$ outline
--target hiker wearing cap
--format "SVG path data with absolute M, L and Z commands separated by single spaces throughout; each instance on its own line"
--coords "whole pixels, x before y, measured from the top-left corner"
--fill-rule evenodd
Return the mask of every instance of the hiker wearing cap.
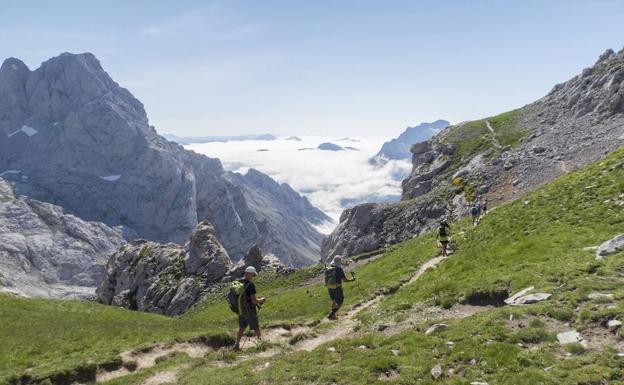
M 437 239 L 440 247 L 440 251 L 439 255 L 446 257 L 448 254 L 448 247 L 450 240 L 450 227 L 447 221 L 445 219 L 441 220 L 438 230 Z
M 238 318 L 239 328 L 234 346 L 234 350 L 240 350 L 240 342 L 247 327 L 255 331 L 255 335 L 259 340 L 261 337 L 261 333 L 257 311 L 257 307 L 265 302 L 265 298 L 256 298 L 256 289 L 253 280 L 257 274 L 255 267 L 250 266 L 245 269 L 244 278 L 240 281 L 244 286 L 244 291 L 242 295 L 241 306 Z
M 342 288 L 342 282 L 351 282 L 355 280 L 352 272 L 351 278 L 347 278 L 342 267 L 340 256 L 336 256 L 325 271 L 325 283 L 328 289 L 329 295 L 332 302 L 331 311 L 327 319 L 334 320 L 338 319 L 336 314 L 344 301 L 344 296 Z

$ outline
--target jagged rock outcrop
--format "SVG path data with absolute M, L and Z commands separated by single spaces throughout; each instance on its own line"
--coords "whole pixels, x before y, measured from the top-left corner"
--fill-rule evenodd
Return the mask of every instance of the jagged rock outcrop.
M 408 160 L 412 157 L 410 150 L 414 144 L 426 141 L 451 124 L 445 120 L 437 120 L 430 123 L 424 122 L 417 126 L 413 127 L 407 127 L 406 130 L 397 137 L 383 144 L 381 150 L 368 162 L 374 165 L 383 165 L 389 160 L 399 160 L 403 159 Z
M 275 256 L 271 254 L 263 255 L 259 246 L 254 245 L 238 263 L 233 264 L 226 251 L 217 238 L 213 226 L 206 221 L 202 221 L 191 234 L 189 241 L 183 246 L 174 243 L 160 244 L 143 240 L 138 240 L 119 249 L 110 259 L 106 268 L 106 277 L 96 292 L 98 301 L 105 304 L 136 310 L 175 316 L 183 313 L 201 299 L 203 295 L 214 289 L 218 283 L 231 281 L 243 277 L 246 266 L 253 266 L 260 272 L 270 270 L 282 274 L 290 274 L 295 269 L 287 267 Z
M 100 222 L 88 222 L 64 212 L 61 207 L 16 195 L 9 183 L 0 177 L 0 290 L 31 296 L 82 298 L 90 297 L 105 277 L 105 266 L 109 258 L 124 242 L 121 229 L 113 229 Z
M 200 299 L 202 295 L 215 283 L 220 281 L 233 265 L 228 253 L 216 238 L 214 228 L 207 222 L 201 222 L 193 232 L 188 243 L 183 247 L 173 243 L 161 244 L 140 240 L 124 246 L 112 256 L 107 266 L 107 276 L 96 292 L 98 300 L 102 303 L 142 311 L 152 312 L 169 315 L 180 315 Z
M 622 104 L 624 91 L 624 49 L 617 53 L 609 49 L 599 59 L 595 65 L 567 82 L 556 86 L 548 95 L 529 105 L 497 116 L 447 127 L 429 141 L 414 145 L 411 150 L 413 167 L 412 173 L 403 181 L 402 202 L 395 204 L 365 204 L 345 211 L 337 228 L 323 243 L 322 257 L 327 258 L 339 254 L 353 254 L 371 250 L 403 240 L 435 227 L 440 217 L 457 217 L 467 214 L 469 206 L 475 199 L 486 198 L 491 206 L 519 197 L 564 174 L 601 159 L 610 152 L 624 145 L 624 109 Z
M 288 274 L 294 272 L 295 269 L 285 266 L 278 258 L 271 254 L 263 254 L 259 246 L 255 245 L 247 252 L 246 256 L 230 269 L 227 274 L 223 279 L 223 281 L 230 281 L 241 278 L 244 274 L 245 268 L 249 266 L 255 267 L 258 272 L 266 271 L 268 270 L 276 272 L 279 274 Z
M 234 260 L 242 258 L 246 250 L 256 243 L 291 264 L 299 266 L 317 261 L 322 237 L 313 226 L 328 218 L 319 210 L 307 204 L 307 217 L 300 217 L 302 198 L 283 184 L 266 192 L 255 182 L 255 172 L 249 177 L 226 172 L 219 161 L 190 151 L 159 136 L 149 124 L 142 104 L 110 78 L 92 54 L 65 54 L 49 60 L 32 72 L 18 59 L 7 59 L 0 68 L 0 175 L 11 180 L 20 194 L 62 206 L 66 210 L 84 219 L 101 221 L 110 226 L 123 225 L 128 239 L 139 237 L 162 242 L 185 242 L 199 221 L 207 220 L 214 225 L 217 235 Z

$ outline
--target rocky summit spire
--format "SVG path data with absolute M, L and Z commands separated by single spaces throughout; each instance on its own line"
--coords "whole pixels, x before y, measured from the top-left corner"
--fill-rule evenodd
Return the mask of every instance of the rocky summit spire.
M 189 151 L 160 137 L 149 124 L 143 105 L 127 90 L 121 87 L 108 75 L 94 55 L 64 53 L 43 63 L 38 69 L 31 71 L 17 59 L 7 59 L 0 70 L 0 173 L 10 170 L 21 172 L 7 174 L 20 193 L 40 200 L 57 204 L 81 218 L 101 221 L 112 226 L 124 226 L 127 237 L 142 237 L 150 240 L 184 242 L 200 221 L 207 220 L 214 225 L 217 236 L 234 260 L 240 259 L 251 245 L 257 244 L 293 265 L 304 265 L 317 260 L 322 236 L 312 226 L 313 222 L 327 217 L 287 186 L 269 183 L 261 178 L 247 178 L 226 172 L 219 161 Z

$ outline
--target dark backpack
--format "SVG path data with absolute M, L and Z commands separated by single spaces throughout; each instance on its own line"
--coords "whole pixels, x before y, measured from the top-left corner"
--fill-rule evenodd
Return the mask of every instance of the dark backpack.
M 245 293 L 247 289 L 248 285 L 243 284 L 241 281 L 234 281 L 230 284 L 230 288 L 227 297 L 228 303 L 231 310 L 235 313 L 240 315 L 245 308 L 245 303 L 242 301 L 246 301 L 246 297 Z
M 337 283 L 337 271 L 335 266 L 330 266 L 326 268 L 325 273 L 325 285 L 336 285 Z
M 471 213 L 474 217 L 475 216 L 479 214 L 479 208 L 475 206 L 473 208 L 472 206 Z
M 440 225 L 439 230 L 439 236 L 442 237 L 447 237 L 448 235 L 448 228 L 446 224 L 442 224 L 444 225 Z

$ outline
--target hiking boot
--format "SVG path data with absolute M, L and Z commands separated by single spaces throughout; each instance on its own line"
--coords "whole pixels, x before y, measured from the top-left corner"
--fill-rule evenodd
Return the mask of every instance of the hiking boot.
M 328 317 L 329 320 L 337 320 L 338 318 L 336 314 L 330 314 Z

